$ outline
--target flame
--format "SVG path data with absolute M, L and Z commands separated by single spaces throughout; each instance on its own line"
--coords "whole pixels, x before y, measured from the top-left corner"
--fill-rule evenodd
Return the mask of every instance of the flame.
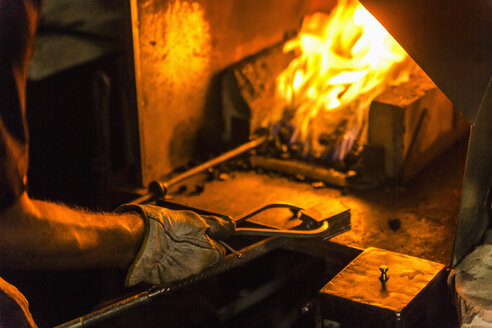
M 374 17 L 356 0 L 341 0 L 329 15 L 318 13 L 305 17 L 300 31 L 296 38 L 287 42 L 284 47 L 284 52 L 294 51 L 299 54 L 277 78 L 277 93 L 282 99 L 282 106 L 274 110 L 269 123 L 288 120 L 296 129 L 291 141 L 304 143 L 316 157 L 326 150 L 326 145 L 320 145 L 319 137 L 330 130 L 340 129 L 340 123 L 344 131 L 333 145 L 331 156 L 341 160 L 351 148 L 354 140 L 360 132 L 365 115 L 371 101 L 388 86 L 397 84 L 409 79 L 409 70 L 397 66 L 408 58 L 407 54 Z

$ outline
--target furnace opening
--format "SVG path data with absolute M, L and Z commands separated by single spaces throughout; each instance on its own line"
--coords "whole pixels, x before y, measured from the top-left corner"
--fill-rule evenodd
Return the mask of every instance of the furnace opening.
M 371 188 L 389 179 L 404 184 L 446 149 L 468 133 L 469 125 L 455 109 L 451 102 L 373 16 L 357 1 L 341 0 L 330 12 L 318 12 L 304 17 L 299 30 L 286 36 L 286 40 L 243 59 L 226 70 L 222 85 L 223 115 L 225 122 L 225 141 L 230 144 L 237 144 L 260 135 L 269 135 L 269 140 L 255 151 L 252 161 L 253 166 L 299 176 L 338 187 Z

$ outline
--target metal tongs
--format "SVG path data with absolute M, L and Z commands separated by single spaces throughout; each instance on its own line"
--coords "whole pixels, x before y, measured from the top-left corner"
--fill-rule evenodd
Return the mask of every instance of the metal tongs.
M 254 217 L 263 212 L 270 209 L 285 208 L 290 210 L 295 217 L 299 218 L 303 222 L 299 226 L 293 229 L 252 228 L 236 228 L 233 236 L 260 236 L 273 237 L 296 238 L 313 238 L 324 237 L 325 234 L 328 234 L 329 225 L 328 221 L 329 217 L 325 217 L 314 207 L 306 209 L 287 203 L 272 203 L 261 207 L 258 209 L 235 220 L 236 225 L 244 222 L 253 217 Z M 220 240 L 219 243 L 241 259 L 242 255 L 225 242 Z
M 282 229 L 260 228 L 236 228 L 234 235 L 251 236 L 272 236 L 294 238 L 314 238 L 323 236 L 329 227 L 328 218 L 322 218 L 317 211 L 310 210 L 310 211 L 294 205 L 286 203 L 273 203 L 264 206 L 236 220 L 236 225 L 245 221 L 269 209 L 284 208 L 290 209 L 292 213 L 302 221 L 302 224 L 295 229 Z

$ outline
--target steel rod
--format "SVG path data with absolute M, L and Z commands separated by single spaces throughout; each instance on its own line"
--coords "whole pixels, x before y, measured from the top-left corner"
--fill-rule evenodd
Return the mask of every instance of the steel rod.
M 157 296 L 168 294 L 191 284 L 205 279 L 209 277 L 229 270 L 236 267 L 244 265 L 250 261 L 283 245 L 290 239 L 284 238 L 270 237 L 244 248 L 239 251 L 241 258 L 236 257 L 236 255 L 232 254 L 227 255 L 221 263 L 216 266 L 206 270 L 202 273 L 171 285 L 163 287 L 154 287 L 148 290 L 119 301 L 80 317 L 54 327 L 55 328 L 73 328 L 88 327 L 107 320 L 136 307 L 147 303 Z
M 237 225 L 238 224 L 244 222 L 252 217 L 257 215 L 269 209 L 282 208 L 290 209 L 294 215 L 295 214 L 303 209 L 299 207 L 288 203 L 272 203 L 263 206 L 256 210 L 248 214 L 245 214 L 235 221 Z
M 154 200 L 158 197 L 153 193 L 147 193 L 129 202 L 130 203 L 137 204 L 141 204 L 149 202 Z
M 257 228 L 237 228 L 233 235 L 252 236 L 272 236 L 292 238 L 315 238 L 321 236 L 328 231 L 329 225 L 328 221 L 324 221 L 321 226 L 315 229 L 309 230 L 291 230 L 281 229 L 277 230 L 273 229 Z
M 255 148 L 262 144 L 266 141 L 266 137 L 260 137 L 244 144 L 221 155 L 200 165 L 197 166 L 178 175 L 165 182 L 161 182 L 164 192 L 168 188 L 196 174 L 204 171 L 216 165 L 220 164 L 245 152 Z
M 152 181 L 149 185 L 149 192 L 141 197 L 135 199 L 130 203 L 143 203 L 154 200 L 167 194 L 168 188 L 175 185 L 180 182 L 181 182 L 194 175 L 204 171 L 212 167 L 242 154 L 248 151 L 256 148 L 262 144 L 268 139 L 264 136 L 255 139 L 239 146 L 219 156 L 182 173 L 177 175 L 166 181 Z

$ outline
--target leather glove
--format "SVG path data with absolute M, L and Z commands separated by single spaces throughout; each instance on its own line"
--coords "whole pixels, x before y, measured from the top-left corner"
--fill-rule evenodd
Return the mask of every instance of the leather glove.
M 176 211 L 157 206 L 147 205 L 126 204 L 119 207 L 116 211 L 117 213 L 134 212 L 139 213 L 145 221 L 145 231 L 141 247 L 128 272 L 125 281 L 125 286 L 132 286 L 142 282 L 156 285 L 160 285 L 184 279 L 196 274 L 206 268 L 216 264 L 224 257 L 225 249 L 211 238 L 224 239 L 231 235 L 235 230 L 235 222 L 230 218 L 221 218 L 213 216 L 202 216 L 190 211 Z

